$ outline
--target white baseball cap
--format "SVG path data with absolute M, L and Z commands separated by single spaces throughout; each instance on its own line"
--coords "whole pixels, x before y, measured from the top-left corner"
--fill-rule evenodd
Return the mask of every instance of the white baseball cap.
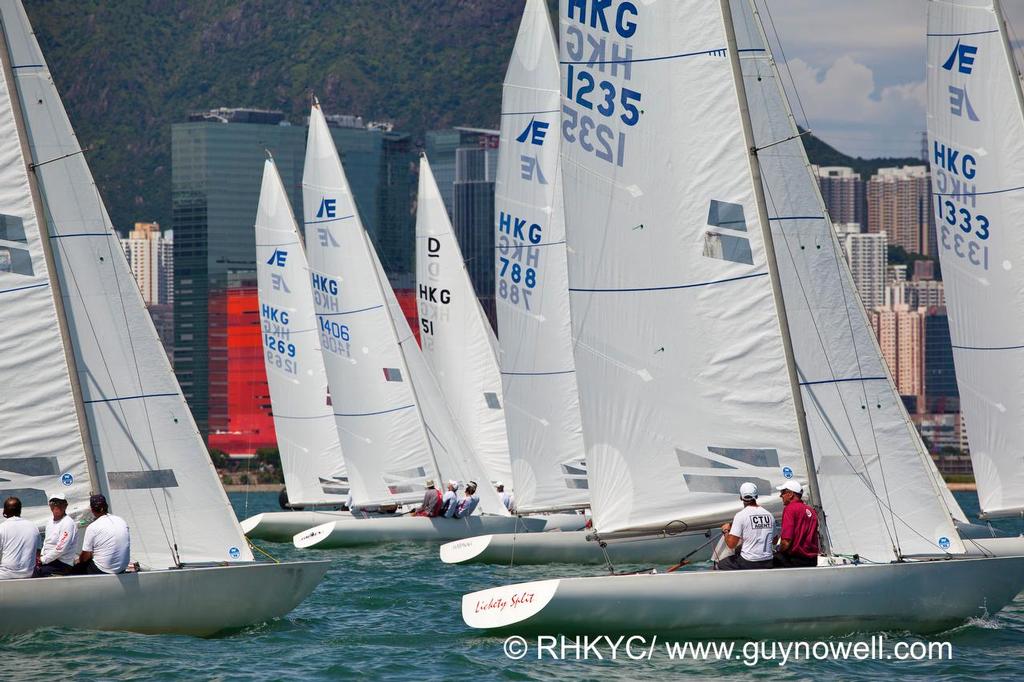
M 504 483 L 502 481 L 498 481 L 494 484 L 495 486 L 496 487 L 504 487 Z
M 798 482 L 794 480 L 789 480 L 783 484 L 775 487 L 776 490 L 781 492 L 787 490 L 791 491 L 797 494 L 803 494 L 803 486 Z
M 456 480 L 449 480 L 448 484 L 453 488 L 453 489 L 458 490 L 461 486 L 460 482 Z
M 56 493 L 49 496 L 48 501 L 52 501 L 55 500 L 67 502 L 66 494 L 62 493 Z
M 742 499 L 757 499 L 758 495 L 757 486 L 751 482 L 744 482 L 740 487 L 740 495 Z

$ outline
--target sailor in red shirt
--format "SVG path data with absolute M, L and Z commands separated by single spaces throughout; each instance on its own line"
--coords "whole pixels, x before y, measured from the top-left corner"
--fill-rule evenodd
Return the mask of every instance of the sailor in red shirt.
M 799 482 L 789 481 L 775 489 L 780 491 L 784 506 L 778 548 L 774 556 L 774 568 L 811 567 L 816 566 L 819 552 L 818 529 L 818 521 L 816 511 L 802 501 L 803 488 Z

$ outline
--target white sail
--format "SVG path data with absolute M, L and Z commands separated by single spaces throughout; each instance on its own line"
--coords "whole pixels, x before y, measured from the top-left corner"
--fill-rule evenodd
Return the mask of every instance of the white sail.
M 575 355 L 595 527 L 601 532 L 712 522 L 736 511 L 739 484 L 754 480 L 764 496 L 787 477 L 803 478 L 804 460 L 778 316 L 776 310 L 720 5 L 702 0 L 593 5 L 562 0 L 560 15 L 563 91 L 561 132 L 566 224 Z
M 408 371 L 410 384 L 415 388 L 415 395 L 436 467 L 445 480 L 455 479 L 464 483 L 471 481 L 477 482 L 480 501 L 477 509 L 482 513 L 505 516 L 509 515 L 493 486 L 487 484 L 487 470 L 472 449 L 452 413 L 439 384 L 428 366 L 389 283 L 385 272 L 371 244 L 370 249 L 378 280 L 381 284 L 395 328 L 397 341 Z
M 941 493 L 946 489 L 907 414 L 882 357 L 821 198 L 759 21 L 751 11 L 751 0 L 732 0 L 731 5 L 746 94 L 790 329 L 832 550 L 880 561 L 892 560 L 901 555 L 964 551 Z
M 501 132 L 496 183 L 496 301 L 502 375 L 517 510 L 526 511 L 589 504 L 579 400 L 572 346 L 559 139 L 561 97 L 557 45 L 545 1 L 528 0 L 503 86 Z
M 125 518 L 132 530 L 132 557 L 151 569 L 204 561 L 253 560 L 249 550 L 157 336 L 84 157 L 20 2 L 3 2 L 0 8 L 51 242 L 92 445 L 100 471 L 99 488 L 109 496 L 112 511 Z
M 51 516 L 47 504 L 50 495 L 63 491 L 69 500 L 69 512 L 76 515 L 88 509 L 88 498 L 91 488 L 83 436 L 78 422 L 70 374 L 58 326 L 58 314 L 41 241 L 42 235 L 30 187 L 28 165 L 13 106 L 13 74 L 8 53 L 0 49 L 4 72 L 0 78 L 0 321 L 0 378 L 0 444 L 0 500 L 14 494 L 23 502 L 23 516 L 40 525 Z
M 503 482 L 512 488 L 512 475 L 498 362 L 492 340 L 493 332 L 474 291 L 460 248 L 427 159 L 420 159 L 416 230 L 417 303 L 420 320 L 420 335 L 423 355 L 441 388 L 447 403 L 466 437 L 467 443 L 487 470 L 490 480 L 478 483 Z
M 344 503 L 348 495 L 348 485 L 320 347 L 309 269 L 286 192 L 274 162 L 268 158 L 265 164 L 256 221 L 256 259 L 264 359 L 270 393 L 275 428 L 289 500 L 292 505 Z
M 1024 507 L 1024 390 L 1024 234 L 1019 227 L 1024 221 L 1024 120 L 1019 73 L 1009 50 L 1006 28 L 997 4 L 989 0 L 946 0 L 929 2 L 927 47 L 929 152 L 937 233 L 961 408 L 965 419 L 982 514 L 989 517 L 1020 514 Z
M 353 500 L 356 505 L 422 501 L 424 479 L 438 476 L 426 432 L 381 282 L 377 278 L 372 250 L 325 119 L 318 104 L 311 110 L 303 182 L 305 236 L 318 327 L 341 447 L 345 455 Z

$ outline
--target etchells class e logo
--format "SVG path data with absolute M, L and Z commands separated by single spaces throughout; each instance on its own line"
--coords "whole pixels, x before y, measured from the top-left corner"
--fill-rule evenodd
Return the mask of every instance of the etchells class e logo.
M 322 219 L 331 219 L 336 218 L 336 207 L 337 199 L 325 198 L 322 199 L 315 217 Z
M 67 487 L 71 486 L 74 482 L 74 478 L 72 474 L 68 473 L 64 473 L 61 477 L 61 481 L 64 486 Z
M 943 63 L 942 68 L 948 71 L 953 71 L 954 66 L 960 74 L 971 75 L 978 51 L 978 47 L 973 45 L 963 44 L 959 38 L 947 60 Z
M 231 559 L 238 559 L 240 556 L 240 551 L 238 547 L 230 547 L 228 552 Z
M 782 469 L 783 476 L 787 479 L 791 479 L 793 476 L 793 471 L 791 467 L 787 466 Z
M 938 539 L 938 545 L 941 549 L 946 550 L 950 548 L 951 543 L 948 537 L 943 536 Z

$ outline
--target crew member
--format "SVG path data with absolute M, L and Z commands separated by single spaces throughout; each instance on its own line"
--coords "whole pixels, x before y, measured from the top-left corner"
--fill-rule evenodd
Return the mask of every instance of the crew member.
M 36 558 L 39 536 L 36 526 L 31 522 L 21 517 L 22 504 L 19 498 L 12 496 L 4 500 L 3 509 L 4 522 L 0 526 L 0 580 L 32 577 L 36 566 Z
M 512 495 L 505 491 L 505 485 L 500 481 L 496 483 L 496 490 L 499 494 L 502 503 L 507 510 L 512 511 L 513 507 Z
M 448 483 L 447 490 L 443 497 L 440 515 L 449 518 L 453 518 L 457 510 L 459 500 L 458 491 L 461 484 L 457 481 L 451 479 Z
M 465 495 L 460 501 L 455 514 L 455 518 L 465 518 L 471 516 L 479 503 L 479 497 L 476 493 L 477 489 L 477 484 L 470 480 L 465 490 Z
M 436 487 L 433 479 L 426 479 L 425 484 L 426 488 L 423 502 L 420 508 L 414 511 L 414 516 L 435 517 L 439 515 L 442 505 L 442 494 Z
M 780 493 L 784 505 L 778 549 L 774 557 L 774 566 L 783 568 L 816 566 L 819 552 L 818 527 L 818 518 L 815 510 L 802 501 L 803 487 L 795 481 L 789 481 L 776 488 Z
M 722 526 L 726 545 L 730 549 L 739 551 L 721 560 L 718 565 L 719 570 L 734 570 L 772 568 L 773 564 L 772 543 L 774 532 L 774 520 L 773 515 L 757 505 L 758 491 L 756 485 L 750 482 L 744 482 L 740 488 L 740 497 L 744 506 L 735 516 L 731 524 L 727 523 Z
M 74 574 L 116 574 L 123 573 L 129 564 L 130 552 L 130 538 L 127 523 L 121 518 L 109 513 L 107 500 L 102 494 L 90 496 L 90 509 L 96 519 L 85 529 L 83 549 L 73 570 Z
M 66 513 L 68 503 L 66 497 L 63 493 L 58 493 L 51 496 L 49 500 L 49 507 L 53 516 L 47 522 L 43 544 L 39 559 L 39 566 L 36 572 L 36 577 L 42 577 L 70 575 L 75 557 L 75 544 L 77 536 L 76 522 Z

